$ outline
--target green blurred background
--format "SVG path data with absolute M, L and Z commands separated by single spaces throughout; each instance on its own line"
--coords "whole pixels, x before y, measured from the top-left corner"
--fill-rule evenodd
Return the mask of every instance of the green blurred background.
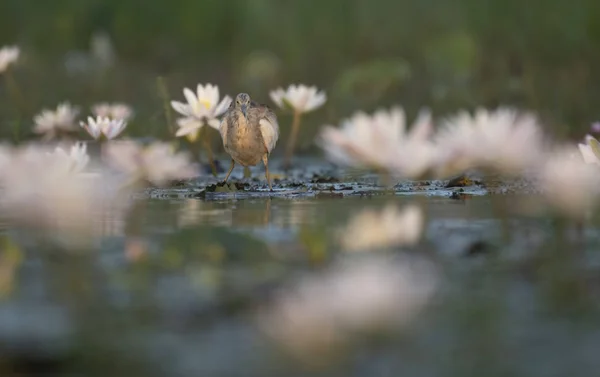
M 325 123 L 334 123 L 358 109 L 368 110 L 400 103 L 413 115 L 422 106 L 431 107 L 438 116 L 458 109 L 506 104 L 538 111 L 548 126 L 560 136 L 579 138 L 600 115 L 600 1 L 596 0 L 357 0 L 50 0 L 1 0 L 0 5 L 0 45 L 17 44 L 23 48 L 23 58 L 14 73 L 23 95 L 20 102 L 8 96 L 0 76 L 0 135 L 9 137 L 11 125 L 21 121 L 23 137 L 31 127 L 31 116 L 66 99 L 85 108 L 98 101 L 122 101 L 134 105 L 138 116 L 127 131 L 130 136 L 152 135 L 166 139 L 169 135 L 156 77 L 164 77 L 171 98 L 182 99 L 181 88 L 207 82 L 218 84 L 223 92 L 231 95 L 244 90 L 260 101 L 269 103 L 268 90 L 297 82 L 316 85 L 326 90 L 330 99 L 325 107 L 305 118 L 299 143 L 308 149 L 319 127 Z M 287 135 L 290 119 L 282 115 L 283 138 Z

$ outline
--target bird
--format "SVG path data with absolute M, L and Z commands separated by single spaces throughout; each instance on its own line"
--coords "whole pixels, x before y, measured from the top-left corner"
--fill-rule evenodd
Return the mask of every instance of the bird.
M 273 192 L 268 167 L 268 158 L 271 152 L 275 147 L 279 137 L 279 127 L 276 115 L 268 106 L 254 102 L 247 93 L 239 93 L 222 118 L 219 129 L 225 150 L 231 157 L 231 166 L 222 184 L 226 183 L 234 168 L 236 163 L 245 167 L 254 166 L 262 160 L 265 167 L 265 174 L 269 189 Z

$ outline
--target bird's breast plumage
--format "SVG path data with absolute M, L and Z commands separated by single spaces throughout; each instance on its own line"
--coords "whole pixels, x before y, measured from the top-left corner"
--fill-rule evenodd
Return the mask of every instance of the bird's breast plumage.
M 266 152 L 259 127 L 259 121 L 253 113 L 249 110 L 246 116 L 240 111 L 236 109 L 233 109 L 228 112 L 220 129 L 225 150 L 237 162 L 245 166 L 256 165 L 261 159 Z

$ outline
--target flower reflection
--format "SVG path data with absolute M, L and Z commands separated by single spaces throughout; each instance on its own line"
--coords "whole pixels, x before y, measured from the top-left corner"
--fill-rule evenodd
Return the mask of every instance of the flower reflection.
M 390 205 L 378 212 L 371 210 L 366 210 L 354 217 L 347 226 L 339 232 L 339 240 L 343 248 L 348 251 L 357 251 L 407 245 L 412 245 L 418 242 L 423 231 L 424 225 L 424 215 L 421 209 L 416 206 L 409 206 L 401 210 L 395 206 Z
M 260 328 L 273 339 L 294 355 L 307 362 L 312 362 L 328 358 L 348 344 L 369 334 L 398 330 L 415 318 L 432 296 L 437 280 L 432 266 L 423 260 L 411 258 L 407 256 L 397 259 L 369 256 L 371 257 L 339 261 L 327 271 L 322 273 L 305 275 L 289 288 L 278 294 L 273 305 L 265 311 L 260 312 L 258 319 Z

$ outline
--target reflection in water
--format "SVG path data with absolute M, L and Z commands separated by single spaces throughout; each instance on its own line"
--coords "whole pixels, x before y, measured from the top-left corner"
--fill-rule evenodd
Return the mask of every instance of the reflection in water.
M 338 261 L 324 273 L 316 273 L 304 276 L 290 289 L 280 292 L 273 306 L 259 315 L 258 320 L 263 330 L 305 363 L 329 363 L 332 356 L 336 356 L 351 342 L 351 338 L 358 336 L 358 341 L 367 334 L 384 334 L 396 331 L 401 327 L 410 323 L 432 296 L 437 279 L 432 265 L 420 259 L 404 255 L 400 258 L 371 255 L 365 258 L 350 259 Z
M 580 340 L 569 336 L 584 314 L 593 314 L 597 299 L 591 279 L 598 261 L 597 253 L 563 253 L 574 248 L 567 238 L 558 238 L 546 219 L 515 217 L 508 209 L 520 203 L 516 198 L 475 197 L 465 202 L 451 199 L 388 195 L 363 198 L 290 200 L 282 198 L 212 201 L 189 199 L 137 201 L 126 219 L 106 215 L 104 240 L 92 252 L 65 255 L 32 240 L 16 249 L 0 243 L 0 291 L 17 318 L 35 311 L 44 319 L 45 306 L 29 304 L 44 302 L 65 310 L 61 318 L 68 318 L 69 331 L 45 325 L 64 346 L 54 361 L 60 375 L 68 374 L 73 360 L 108 375 L 149 376 L 145 369 L 167 368 L 157 375 L 236 375 L 245 376 L 298 375 L 294 360 L 280 359 L 281 344 L 310 357 L 330 340 L 320 336 L 333 333 L 343 344 L 333 351 L 356 350 L 345 358 L 321 358 L 334 369 L 323 375 L 344 377 L 359 364 L 361 375 L 375 376 L 378 364 L 404 375 L 448 375 L 447 371 L 460 371 L 459 375 L 476 375 L 485 367 L 459 365 L 450 355 L 459 348 L 473 360 L 489 360 L 493 368 L 499 367 L 509 344 L 512 348 L 510 370 L 541 377 L 545 373 L 530 372 L 531 360 L 540 356 L 527 345 L 544 338 L 544 359 L 536 363 L 570 375 L 569 365 L 589 365 L 575 371 L 588 372 L 600 366 L 598 361 L 584 359 L 600 342 L 600 323 L 590 315 L 590 331 Z M 342 253 L 336 241 L 337 230 L 352 222 L 352 217 L 366 209 L 378 213 L 390 205 L 402 208 L 418 203 L 425 213 L 424 239 L 415 246 L 376 251 L 367 255 Z M 38 362 L 56 348 L 57 341 L 49 342 L 37 333 L 17 330 L 0 314 L 0 350 L 20 350 L 9 355 Z M 393 259 L 405 254 L 408 268 L 385 266 L 381 275 L 344 274 L 334 267 L 347 258 L 380 257 L 384 255 Z M 413 275 L 410 258 L 434 262 L 439 289 L 433 297 L 418 290 L 427 287 L 429 273 Z M 503 243 L 499 230 L 500 220 L 492 215 L 491 207 L 502 205 L 510 215 L 508 244 Z M 373 326 L 404 318 L 413 318 L 399 333 L 389 332 L 370 337 Z M 590 227 L 584 233 L 587 247 L 593 248 L 600 240 L 596 228 Z M 100 363 L 92 356 L 109 353 L 114 363 Z M 274 316 L 274 321 L 255 320 L 257 311 Z M 12 375 L 5 370 L 4 353 L 0 355 L 0 375 Z M 473 245 L 484 243 L 483 252 L 472 253 Z M 411 316 L 401 317 L 403 302 Z M 318 342 L 307 354 L 303 345 Z M 437 363 L 424 362 L 423 355 L 430 357 Z M 411 308 L 421 308 L 416 317 Z M 374 315 L 386 316 L 371 322 Z M 399 299 L 389 298 L 400 292 Z
M 221 216 L 225 214 L 225 211 L 221 210 L 211 210 L 205 206 L 205 202 L 197 199 L 186 199 L 180 206 L 178 210 L 177 225 L 179 228 L 183 228 L 198 225 L 204 222 L 209 218 L 212 218 L 216 216 Z
M 8 297 L 12 294 L 14 287 L 16 273 L 21 265 L 24 257 L 21 249 L 9 238 L 4 236 L 0 238 L 0 299 Z
M 263 227 L 269 224 L 271 220 L 271 205 L 272 199 L 268 198 L 264 200 L 242 200 L 236 202 L 232 210 L 231 225 L 236 228 L 239 227 Z
M 260 201 L 248 200 L 237 201 L 233 203 L 211 202 L 207 202 L 195 199 L 187 199 L 180 204 L 178 211 L 177 221 L 178 227 L 182 228 L 200 225 L 215 225 L 233 227 L 260 226 L 264 226 L 271 223 L 271 197 Z
M 181 228 L 198 225 L 209 225 L 250 227 L 270 225 L 279 228 L 292 228 L 310 223 L 317 217 L 318 204 L 310 200 L 295 200 L 266 198 L 259 200 L 241 200 L 233 202 L 207 202 L 196 199 L 187 199 L 178 203 L 177 225 Z

